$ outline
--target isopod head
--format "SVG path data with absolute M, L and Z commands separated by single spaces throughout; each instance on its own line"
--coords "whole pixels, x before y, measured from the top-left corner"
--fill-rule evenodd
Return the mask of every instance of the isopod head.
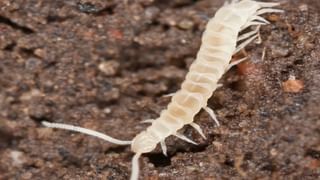
M 133 152 L 138 153 L 147 153 L 153 151 L 156 147 L 159 142 L 150 134 L 146 131 L 143 131 L 135 137 L 132 141 L 131 148 Z

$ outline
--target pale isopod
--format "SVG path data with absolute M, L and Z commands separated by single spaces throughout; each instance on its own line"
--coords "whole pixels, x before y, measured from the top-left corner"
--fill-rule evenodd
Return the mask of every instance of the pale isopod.
M 214 18 L 210 19 L 202 36 L 202 44 L 195 60 L 190 67 L 185 80 L 182 84 L 180 90 L 173 94 L 167 109 L 163 110 L 158 118 L 152 121 L 147 120 L 153 124 L 140 133 L 130 141 L 122 141 L 92 130 L 65 124 L 45 122 L 41 122 L 44 126 L 74 131 L 94 136 L 119 145 L 131 145 L 131 149 L 135 154 L 132 160 L 132 167 L 131 180 L 138 180 L 139 168 L 138 160 L 141 154 L 153 151 L 159 142 L 165 156 L 167 150 L 165 140 L 168 136 L 173 135 L 190 143 L 197 144 L 185 136 L 176 132 L 186 125 L 190 125 L 205 138 L 205 136 L 200 127 L 194 122 L 194 117 L 202 108 L 209 113 L 212 118 L 219 124 L 213 111 L 207 106 L 207 102 L 217 87 L 219 86 L 218 81 L 225 72 L 232 66 L 244 60 L 240 59 L 234 63 L 230 63 L 231 57 L 236 53 L 258 37 L 259 30 L 259 26 L 268 24 L 269 22 L 259 15 L 267 13 L 279 13 L 284 11 L 277 9 L 273 9 L 280 3 L 259 2 L 251 0 L 236 1 L 226 4 L 216 12 Z M 251 26 L 258 26 L 255 30 L 239 35 L 240 32 Z

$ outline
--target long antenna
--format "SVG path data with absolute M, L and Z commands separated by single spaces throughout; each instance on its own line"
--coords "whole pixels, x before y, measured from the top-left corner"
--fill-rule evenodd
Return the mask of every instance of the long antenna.
M 51 128 L 63 129 L 68 130 L 85 134 L 99 138 L 112 143 L 120 145 L 129 145 L 133 142 L 131 141 L 125 141 L 113 138 L 113 137 L 107 135 L 90 129 L 84 128 L 78 126 L 68 125 L 70 124 L 56 123 L 52 123 L 45 121 L 40 122 L 45 126 Z

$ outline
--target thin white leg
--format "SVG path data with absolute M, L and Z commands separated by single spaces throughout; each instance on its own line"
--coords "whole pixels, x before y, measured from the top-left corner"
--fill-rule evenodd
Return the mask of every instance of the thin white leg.
M 257 22 L 262 22 L 266 24 L 270 24 L 271 23 L 262 17 L 257 15 L 255 15 L 251 17 L 248 21 L 248 22 L 259 21 Z
M 241 27 L 241 31 L 249 27 L 250 26 L 257 26 L 261 25 L 259 26 L 263 25 L 267 25 L 267 23 L 255 21 L 250 21 L 248 22 L 244 25 Z
M 170 94 L 166 94 L 161 97 L 170 97 L 174 96 L 175 93 L 168 93 Z
M 255 14 L 255 15 L 259 15 L 267 13 L 283 13 L 284 11 L 284 10 L 269 8 L 265 8 L 258 10 Z
M 145 119 L 147 120 L 143 120 L 139 123 L 153 123 L 154 119 Z
M 205 140 L 206 138 L 200 126 L 197 124 L 193 122 L 189 124 L 204 138 Z
M 243 57 L 245 58 L 242 58 L 231 63 L 230 63 L 226 69 L 226 72 L 232 68 L 233 67 L 246 60 L 247 60 L 247 57 Z
M 237 47 L 233 54 L 236 54 L 237 53 L 246 46 L 250 43 L 259 36 L 258 35 L 257 33 L 256 35 L 255 35 L 243 42 L 239 45 Z
M 256 29 L 247 33 L 240 35 L 237 40 L 238 42 L 249 38 L 250 37 L 251 37 L 259 32 L 260 27 L 259 25 Z
M 223 87 L 223 84 L 219 83 L 217 84 L 217 88 L 219 88 Z
M 161 148 L 164 155 L 167 156 L 167 147 L 164 140 L 162 141 L 160 141 Z
M 176 133 L 173 135 L 180 139 L 195 145 L 199 145 L 198 144 L 184 135 L 177 132 L 178 133 Z
M 218 126 L 220 126 L 220 124 L 216 117 L 215 113 L 214 112 L 211 108 L 207 107 L 202 108 L 206 111 L 215 122 L 217 125 Z

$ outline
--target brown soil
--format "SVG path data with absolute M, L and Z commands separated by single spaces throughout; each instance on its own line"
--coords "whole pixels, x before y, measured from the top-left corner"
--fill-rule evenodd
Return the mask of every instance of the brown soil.
M 117 138 L 129 140 L 148 126 L 138 123 L 142 120 L 157 117 L 171 99 L 161 96 L 173 92 L 178 89 L 199 47 L 201 35 L 208 20 L 223 3 L 223 0 L 142 0 L 128 1 L 128 4 L 115 0 L 74 0 L 66 1 L 60 0 L 48 1 L 0 0 L 0 179 L 127 179 L 130 175 L 132 154 L 129 146 L 118 146 L 84 135 L 61 130 L 54 130 L 42 127 L 39 121 L 43 120 L 73 124 L 97 130 Z M 184 128 L 184 134 L 198 142 L 198 147 L 171 137 L 167 140 L 169 157 L 162 156 L 159 146 L 154 152 L 144 155 L 141 159 L 141 179 L 276 179 L 315 179 L 320 176 L 320 25 L 319 10 L 320 4 L 319 0 L 283 0 L 281 8 L 287 11 L 280 15 L 266 15 L 272 24 L 263 27 L 261 31 L 262 44 L 253 43 L 245 49 L 251 60 L 226 73 L 221 82 L 224 86 L 216 91 L 208 104 L 215 110 L 222 125 L 218 128 L 205 112 L 201 112 L 195 119 L 203 129 L 208 138 L 204 140 L 190 127 Z M 265 48 L 265 58 L 261 58 Z M 290 76 L 296 78 L 288 80 Z

